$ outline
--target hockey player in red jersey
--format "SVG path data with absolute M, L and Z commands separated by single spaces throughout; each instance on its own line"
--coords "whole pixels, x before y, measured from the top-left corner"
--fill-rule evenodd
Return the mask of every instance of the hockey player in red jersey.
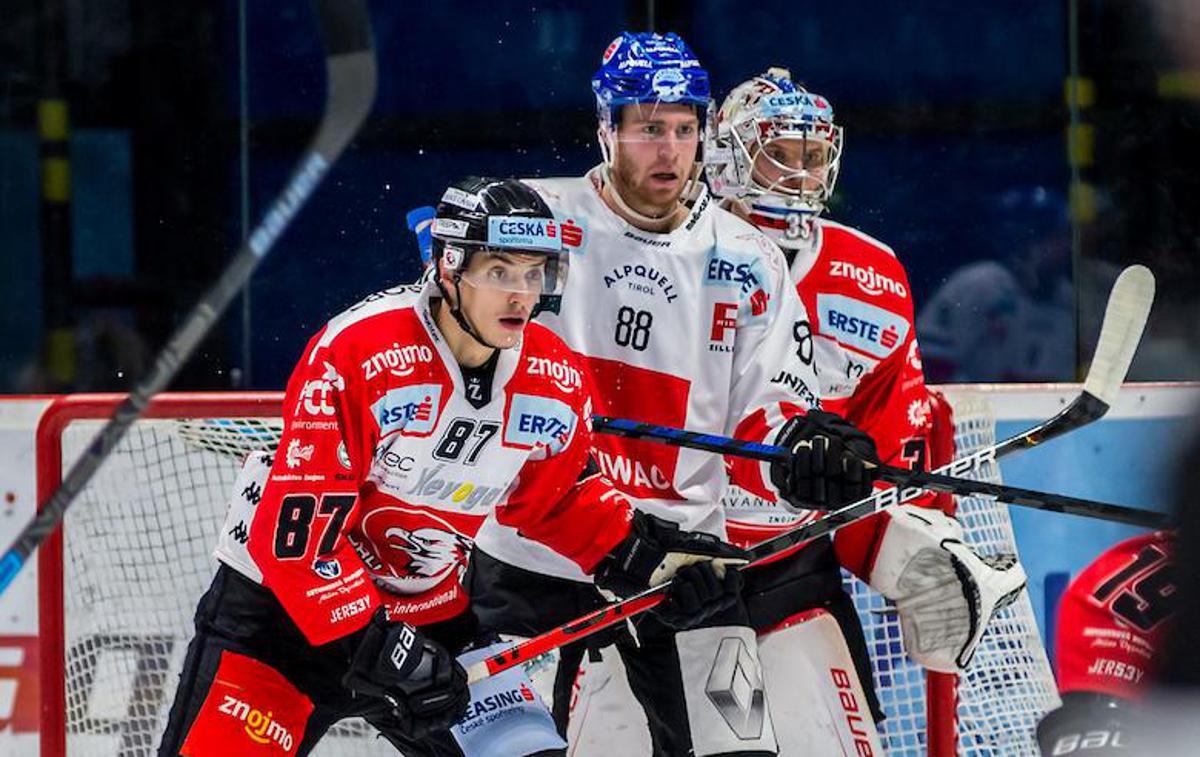
M 221 567 L 197 611 L 196 625 L 160 755 L 306 755 L 331 725 L 344 717 L 363 716 L 405 755 L 475 755 L 556 754 L 564 746 L 544 708 L 545 733 L 538 742 L 522 734 L 519 749 L 501 735 L 481 740 L 477 721 L 452 732 L 445 730 L 462 716 L 472 719 L 465 673 L 453 656 L 478 636 L 462 581 L 473 538 L 485 520 L 519 531 L 619 593 L 636 591 L 676 576 L 662 620 L 685 627 L 727 607 L 734 572 L 722 568 L 740 553 L 706 534 L 691 534 L 632 510 L 591 465 L 591 398 L 587 372 L 557 336 L 529 319 L 563 291 L 568 265 L 557 222 L 540 196 L 518 181 L 472 178 L 450 187 L 441 199 L 434 227 L 436 266 L 420 285 L 397 287 L 372 295 L 327 323 L 311 340 L 287 387 L 282 439 L 273 461 L 252 457 L 244 469 L 216 551 Z M 518 699 L 535 700 L 527 685 Z
M 1055 645 L 1058 687 L 1064 704 L 1044 716 L 1038 727 L 1038 740 L 1043 756 L 1081 754 L 1098 757 L 1141 754 L 1135 707 L 1157 670 L 1175 609 L 1177 584 L 1173 559 L 1174 535 L 1162 530 L 1128 539 L 1110 548 L 1089 565 L 1071 582 L 1060 601 Z
M 862 461 L 876 459 L 870 439 L 836 416 L 820 411 L 811 357 L 802 350 L 808 322 L 778 249 L 753 226 L 718 208 L 699 179 L 702 138 L 711 124 L 712 105 L 707 74 L 677 35 L 625 33 L 610 44 L 593 79 L 604 162 L 584 176 L 529 181 L 561 216 L 565 244 L 578 249 L 567 286 L 570 301 L 587 298 L 588 308 L 569 308 L 542 320 L 580 354 L 593 381 L 597 413 L 774 443 L 804 451 L 809 442 L 828 454 L 796 455 L 790 465 L 729 460 L 729 475 L 743 487 L 765 496 L 837 504 L 869 492 L 872 475 Z M 702 627 L 678 632 L 653 618 L 635 620 L 636 639 L 621 637 L 617 643 L 632 687 L 648 718 L 655 755 L 776 754 L 771 716 L 763 696 L 754 634 L 741 602 Z M 595 594 L 577 567 L 491 520 L 479 533 L 471 578 L 481 620 L 493 631 L 529 635 L 566 621 L 595 605 Z M 593 439 L 599 468 L 645 512 L 723 537 L 726 517 L 718 502 L 728 483 L 725 460 L 709 453 L 601 435 Z M 554 709 L 561 724 L 567 719 L 567 701 L 583 649 L 567 648 L 556 671 Z
M 838 178 L 844 138 L 829 101 L 794 84 L 787 69 L 774 68 L 737 86 L 724 101 L 706 157 L 706 178 L 727 207 L 762 230 L 784 250 L 810 320 L 799 339 L 800 348 L 815 365 L 822 407 L 838 413 L 873 437 L 880 458 L 890 466 L 925 467 L 929 458 L 930 408 L 913 323 L 913 299 L 905 269 L 890 247 L 861 232 L 821 217 Z M 778 646 L 783 661 L 797 651 L 787 640 L 792 617 L 821 606 L 838 620 L 868 697 L 874 703 L 868 659 L 855 609 L 843 590 L 838 567 L 844 565 L 897 605 L 908 656 L 934 670 L 953 672 L 965 668 L 991 614 L 1024 587 L 1024 573 L 1006 560 L 982 560 L 961 543 L 961 527 L 941 509 L 951 510 L 952 500 L 931 496 L 842 529 L 834 537 L 807 544 L 798 554 L 747 574 L 745 596 L 759 633 L 779 629 L 763 641 L 772 701 L 793 701 L 802 676 L 790 674 L 787 664 L 773 665 L 769 651 Z M 748 545 L 821 515 L 817 511 L 736 493 L 725 498 L 732 541 Z M 788 749 L 809 736 L 780 728 L 781 748 Z M 913 590 L 917 578 L 924 588 L 942 587 L 934 592 Z M 842 734 L 852 752 L 857 735 Z

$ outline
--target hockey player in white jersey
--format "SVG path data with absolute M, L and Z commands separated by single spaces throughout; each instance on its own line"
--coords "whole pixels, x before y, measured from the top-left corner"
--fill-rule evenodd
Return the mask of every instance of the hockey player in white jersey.
M 565 245 L 577 248 L 565 297 L 590 304 L 542 320 L 582 356 L 595 388 L 596 413 L 801 448 L 810 442 L 813 454 L 796 454 L 791 465 L 770 465 L 598 434 L 593 443 L 599 468 L 643 510 L 687 528 L 725 536 L 725 515 L 718 502 L 730 479 L 765 498 L 837 504 L 866 494 L 873 479 L 864 461 L 876 460 L 871 439 L 836 416 L 820 411 L 811 354 L 805 351 L 808 322 L 779 250 L 755 228 L 718 207 L 699 179 L 702 140 L 713 116 L 708 76 L 678 36 L 624 33 L 610 44 L 591 83 L 597 100 L 603 163 L 582 177 L 530 181 L 558 215 Z M 625 635 L 616 640 L 634 692 L 647 714 L 655 755 L 774 755 L 777 751 L 752 629 L 741 602 L 701 627 L 677 631 L 648 616 L 635 622 L 636 643 Z M 515 532 L 490 522 L 479 531 L 469 579 L 477 616 L 486 629 L 527 636 L 568 620 L 595 606 L 596 594 L 578 568 Z M 566 649 L 558 667 L 554 701 L 555 716 L 563 723 L 581 649 Z
M 794 84 L 787 69 L 774 68 L 739 85 L 725 98 L 707 155 L 707 178 L 726 206 L 764 231 L 784 249 L 801 298 L 812 317 L 810 338 L 823 406 L 840 414 L 871 435 L 884 462 L 899 467 L 925 467 L 929 461 L 930 397 L 924 381 L 913 322 L 913 300 L 906 272 L 891 248 L 858 230 L 821 218 L 837 181 L 844 139 L 828 99 Z M 1020 565 L 983 560 L 961 542 L 961 528 L 951 516 L 953 499 L 930 495 L 840 530 L 834 540 L 820 538 L 792 555 L 747 574 L 744 596 L 761 643 L 770 700 L 798 715 L 822 687 L 836 708 L 842 687 L 816 686 L 804 670 L 842 669 L 852 657 L 865 694 L 878 717 L 864 640 L 853 605 L 841 587 L 839 563 L 897 604 L 907 653 L 917 662 L 944 673 L 964 669 L 993 612 L 1025 584 Z M 818 511 L 748 496 L 726 496 L 731 539 L 745 546 L 820 515 Z M 820 753 L 880 746 L 868 720 L 838 723 L 822 737 L 804 717 L 779 717 L 780 748 L 785 753 Z M 826 645 L 808 643 L 816 607 L 835 617 L 846 642 Z M 834 656 L 817 660 L 817 652 Z

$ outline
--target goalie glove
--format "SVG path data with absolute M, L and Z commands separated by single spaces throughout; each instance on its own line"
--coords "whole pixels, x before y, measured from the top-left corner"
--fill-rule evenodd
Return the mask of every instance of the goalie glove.
M 666 582 L 671 581 L 664 600 L 651 611 L 665 624 L 679 630 L 695 627 L 714 615 L 733 606 L 736 602 L 742 586 L 742 578 L 739 571 L 726 568 L 747 563 L 745 552 L 706 533 L 682 531 L 677 524 L 636 510 L 632 519 L 630 533 L 596 566 L 595 583 L 599 588 L 626 597 Z
M 880 515 L 884 522 L 867 583 L 897 606 L 905 650 L 913 660 L 931 670 L 954 674 L 966 669 L 991 617 L 1016 599 L 1026 584 L 1025 573 L 1014 555 L 981 556 L 962 542 L 962 530 L 958 522 L 940 511 L 906 505 L 886 508 Z
M 363 632 L 341 683 L 356 693 L 379 698 L 386 702 L 392 717 L 399 725 L 399 729 L 407 738 L 418 740 L 434 732 L 448 728 L 465 714 L 470 698 L 465 670 L 441 645 L 425 638 L 419 629 L 402 622 L 388 622 L 385 608 L 379 608 Z

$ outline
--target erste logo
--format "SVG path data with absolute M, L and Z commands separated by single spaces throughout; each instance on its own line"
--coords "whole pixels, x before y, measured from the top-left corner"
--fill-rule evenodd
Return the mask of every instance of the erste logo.
M 371 406 L 373 415 L 380 428 L 380 436 L 399 431 L 407 435 L 421 436 L 430 434 L 436 425 L 442 393 L 442 385 L 432 384 L 419 384 L 392 389 Z

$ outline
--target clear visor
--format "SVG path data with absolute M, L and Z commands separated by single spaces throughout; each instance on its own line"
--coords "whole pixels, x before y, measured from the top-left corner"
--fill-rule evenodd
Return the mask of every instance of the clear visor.
M 833 179 L 832 169 L 838 161 L 838 144 L 810 130 L 806 130 L 778 137 L 763 142 L 755 154 L 753 164 L 753 181 L 766 192 L 788 195 L 828 197 Z
M 541 295 L 561 295 L 565 287 L 568 266 L 566 254 L 490 248 L 484 247 L 471 255 L 469 267 L 460 274 L 462 281 L 477 288 L 520 294 Z
M 671 103 L 654 102 L 650 103 L 638 103 L 621 106 L 622 112 L 618 113 L 615 137 L 618 142 L 636 142 L 694 144 L 699 142 L 701 135 L 701 124 L 694 107 Z

